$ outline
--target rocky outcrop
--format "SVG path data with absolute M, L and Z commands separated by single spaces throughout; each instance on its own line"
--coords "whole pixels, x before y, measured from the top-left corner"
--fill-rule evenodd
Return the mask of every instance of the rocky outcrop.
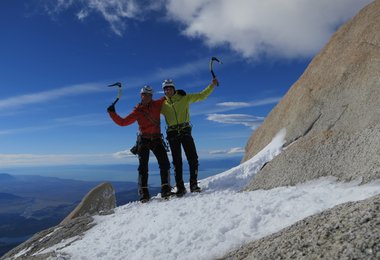
M 102 183 L 94 188 L 89 192 L 85 196 L 80 203 L 62 222 L 62 224 L 66 223 L 71 220 L 78 217 L 83 216 L 89 216 L 97 214 L 109 214 L 113 212 L 113 210 L 116 206 L 116 202 L 115 191 L 110 183 Z
M 267 260 L 277 259 L 380 259 L 380 235 L 379 231 L 380 221 L 380 195 L 379 195 L 363 201 L 346 203 L 316 215 L 307 218 L 279 232 L 245 245 L 230 253 L 222 259 L 258 259 Z
M 69 245 L 75 241 L 81 239 L 85 232 L 95 225 L 92 216 L 102 214 L 111 214 L 116 206 L 116 202 L 115 191 L 110 183 L 102 183 L 87 193 L 80 203 L 59 225 L 38 233 L 28 240 L 7 253 L 2 257 L 0 259 L 36 260 L 48 259 L 52 257 L 54 259 L 57 257 L 54 252 L 48 253 L 44 253 L 44 250 L 53 247 L 64 247 Z M 59 259 L 67 259 L 61 255 Z
M 286 149 L 259 172 L 247 188 L 248 190 L 273 188 L 278 186 L 291 185 L 324 176 L 336 176 L 340 180 L 346 181 L 358 178 L 362 178 L 364 182 L 380 178 L 380 104 L 380 1 L 376 0 L 361 11 L 350 21 L 341 27 L 333 36 L 329 42 L 313 60 L 300 78 L 271 112 L 260 127 L 253 134 L 246 147 L 246 154 L 243 161 L 250 159 L 267 144 L 281 128 L 286 128 Z

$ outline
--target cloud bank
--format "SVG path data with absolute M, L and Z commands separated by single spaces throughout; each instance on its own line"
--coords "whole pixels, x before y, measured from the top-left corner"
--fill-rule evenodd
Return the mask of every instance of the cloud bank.
M 221 0 L 217 1 L 205 0 L 167 0 L 166 5 L 167 15 L 173 20 L 184 25 L 183 34 L 189 37 L 203 39 L 206 44 L 211 47 L 223 45 L 227 45 L 233 50 L 248 58 L 257 58 L 263 55 L 268 56 L 277 56 L 283 58 L 309 57 L 315 54 L 328 40 L 337 27 L 350 18 L 372 0 L 305 0 L 301 1 L 297 0 L 264 0 Z
M 64 10 L 73 9 L 78 20 L 84 20 L 93 14 L 100 15 L 109 24 L 111 29 L 115 34 L 123 36 L 129 22 L 150 19 L 154 13 L 159 13 L 158 17 L 166 16 L 168 21 L 179 23 L 182 27 L 181 33 L 187 37 L 201 39 L 207 45 L 211 47 L 220 46 L 225 46 L 247 58 L 257 59 L 263 56 L 277 57 L 290 59 L 302 57 L 310 57 L 316 54 L 319 50 L 328 40 L 337 27 L 349 19 L 373 0 L 302 0 L 289 0 L 285 1 L 279 0 L 217 0 L 140 0 L 50 0 L 45 2 L 45 9 L 50 14 L 55 14 Z

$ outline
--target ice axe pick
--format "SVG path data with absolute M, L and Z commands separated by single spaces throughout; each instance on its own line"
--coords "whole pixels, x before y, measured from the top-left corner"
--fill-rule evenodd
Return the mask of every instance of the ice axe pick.
M 118 102 L 121 97 L 122 93 L 122 84 L 120 82 L 116 82 L 116 83 L 109 85 L 108 86 L 108 87 L 112 87 L 117 86 L 118 88 L 118 93 L 117 97 L 113 103 L 111 104 L 114 105 Z
M 216 78 L 216 76 L 213 70 L 213 62 L 216 61 L 217 61 L 217 62 L 222 64 L 222 63 L 218 58 L 214 57 L 212 57 L 210 61 L 210 70 L 213 78 Z M 217 86 L 219 85 L 218 83 Z

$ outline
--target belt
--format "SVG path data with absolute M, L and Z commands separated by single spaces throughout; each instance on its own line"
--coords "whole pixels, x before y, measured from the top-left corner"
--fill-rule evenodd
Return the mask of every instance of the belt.
M 185 122 L 180 124 L 170 126 L 167 128 L 167 132 L 168 131 L 180 130 L 187 127 L 190 127 L 190 123 L 189 122 Z
M 160 133 L 158 134 L 140 134 L 140 137 L 144 139 L 155 139 L 162 138 L 162 134 Z

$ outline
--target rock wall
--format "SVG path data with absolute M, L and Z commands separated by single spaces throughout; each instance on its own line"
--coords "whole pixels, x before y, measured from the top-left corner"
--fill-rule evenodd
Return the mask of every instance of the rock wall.
M 271 112 L 260 127 L 252 135 L 246 147 L 245 161 L 251 158 L 270 142 L 277 132 L 283 128 L 287 130 L 284 151 L 263 167 L 244 190 L 268 189 L 280 186 L 292 185 L 325 176 L 334 176 L 343 181 L 360 178 L 364 183 L 380 178 L 380 21 L 380 0 L 375 0 L 358 13 L 353 19 L 341 27 L 332 37 L 329 42 L 313 60 L 300 78 Z M 343 204 L 305 219 L 279 232 L 245 245 L 227 255 L 222 259 L 380 259 L 380 194 L 364 201 Z
M 379 104 L 380 96 L 380 1 L 376 0 L 367 6 L 350 21 L 341 27 L 332 37 L 329 42 L 313 60 L 300 78 L 271 112 L 260 127 L 252 135 L 246 147 L 246 153 L 243 161 L 248 160 L 268 144 L 279 130 L 286 127 L 286 149 L 259 172 L 247 188 L 248 190 L 261 189 L 267 189 L 279 186 L 290 185 L 328 175 L 336 176 L 341 180 L 350 180 L 354 178 L 362 178 L 364 182 L 380 178 L 380 166 L 379 162 L 380 154 L 380 108 Z

